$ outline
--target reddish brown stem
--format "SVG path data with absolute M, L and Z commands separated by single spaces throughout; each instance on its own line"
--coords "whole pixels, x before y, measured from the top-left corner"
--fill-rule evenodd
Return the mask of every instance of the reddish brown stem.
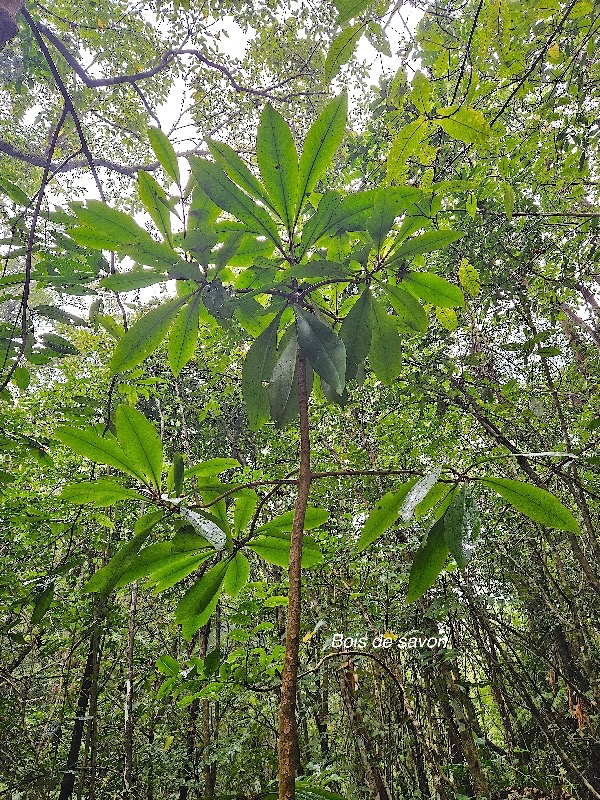
M 289 581 L 285 650 L 280 699 L 279 718 L 279 800 L 295 800 L 296 755 L 298 750 L 298 739 L 296 721 L 296 704 L 301 611 L 301 564 L 304 523 L 311 480 L 309 423 L 308 416 L 308 396 L 306 380 L 306 363 L 304 354 L 299 351 L 297 359 L 299 406 L 300 442 L 300 465 L 298 477 L 294 519 L 291 536 L 290 557 L 288 573 Z

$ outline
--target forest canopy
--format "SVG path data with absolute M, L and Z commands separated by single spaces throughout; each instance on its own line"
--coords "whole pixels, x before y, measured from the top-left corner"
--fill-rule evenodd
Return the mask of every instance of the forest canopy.
M 600 418 L 599 181 L 600 5 L 592 0 L 479 0 L 408 3 L 371 0 L 141 3 L 0 0 L 0 555 L 0 799 L 43 799 L 446 800 L 600 800 Z

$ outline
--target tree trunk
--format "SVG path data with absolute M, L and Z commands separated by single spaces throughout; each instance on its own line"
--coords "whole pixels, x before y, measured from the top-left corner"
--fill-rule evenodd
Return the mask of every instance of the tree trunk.
M 298 660 L 300 637 L 301 603 L 301 563 L 304 522 L 311 480 L 309 423 L 308 418 L 308 397 L 306 379 L 306 362 L 304 354 L 300 350 L 297 360 L 300 436 L 300 462 L 294 518 L 291 536 L 289 568 L 288 572 L 289 582 L 285 650 L 280 697 L 278 754 L 279 758 L 279 800 L 295 800 L 295 783 L 297 743 L 296 704 Z
M 88 655 L 82 679 L 73 729 L 66 767 L 61 784 L 58 800 L 70 800 L 73 793 L 86 716 L 96 662 L 99 657 L 99 632 L 96 627 L 91 637 Z
M 2 50 L 7 43 L 18 34 L 18 26 L 16 20 L 18 14 L 25 4 L 20 0 L 0 0 L 0 50 Z
M 126 657 L 127 663 L 127 669 L 125 703 L 124 750 L 123 795 L 123 800 L 129 800 L 132 796 L 133 764 L 133 737 L 134 733 L 133 704 L 134 659 L 135 639 L 135 619 L 138 595 L 138 585 L 136 581 L 132 586 L 131 595 Z

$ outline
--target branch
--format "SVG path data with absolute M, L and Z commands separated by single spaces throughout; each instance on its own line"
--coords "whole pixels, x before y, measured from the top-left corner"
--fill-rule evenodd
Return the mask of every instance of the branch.
M 156 171 L 161 165 L 156 161 L 146 164 L 136 164 L 129 166 L 121 164 L 102 158 L 93 158 L 94 167 L 103 168 L 127 176 L 132 177 L 136 175 L 139 170 L 150 172 Z M 40 155 L 27 153 L 19 150 L 5 140 L 0 140 L 0 152 L 20 161 L 37 167 L 44 168 L 46 164 L 46 159 Z M 51 167 L 53 174 L 59 174 L 89 167 L 89 160 L 69 160 L 61 163 L 52 162 Z M 208 156 L 208 151 L 194 149 L 176 154 L 180 157 L 186 158 L 191 155 Z

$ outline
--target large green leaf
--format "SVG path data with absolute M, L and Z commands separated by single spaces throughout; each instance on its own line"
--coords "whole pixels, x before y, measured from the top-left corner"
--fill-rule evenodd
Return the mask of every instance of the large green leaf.
M 393 265 L 402 260 L 409 260 L 413 258 L 417 255 L 441 249 L 456 241 L 464 236 L 464 232 L 455 230 L 434 230 L 412 238 L 405 241 L 396 249 L 394 249 L 386 260 L 387 265 Z
M 406 288 L 412 293 L 426 302 L 442 308 L 464 307 L 464 297 L 460 288 L 437 275 L 430 273 L 413 272 L 406 275 L 402 282 L 402 288 Z
M 256 430 L 269 419 L 269 394 L 265 384 L 270 380 L 275 366 L 277 355 L 277 334 L 280 317 L 279 314 L 252 344 L 246 355 L 242 370 L 242 392 L 250 429 Z
M 341 326 L 339 333 L 340 338 L 344 343 L 346 350 L 346 380 L 353 380 L 357 375 L 359 369 L 364 363 L 368 355 L 371 346 L 372 328 L 372 301 L 370 290 L 366 288 L 347 314 Z
M 351 19 L 358 17 L 360 14 L 368 8 L 372 1 L 373 0 L 334 0 L 334 3 L 339 12 L 339 15 L 336 22 L 339 26 L 343 25 Z
M 262 111 L 256 142 L 258 164 L 264 184 L 276 210 L 290 234 L 294 223 L 297 202 L 298 182 L 298 157 L 294 141 L 289 126 L 281 115 L 268 102 Z
M 314 188 L 317 182 L 332 161 L 333 157 L 343 138 L 346 124 L 348 105 L 348 95 L 344 91 L 327 105 L 310 129 L 307 134 L 299 164 L 298 191 L 298 214 L 301 209 L 305 198 Z
M 452 137 L 469 144 L 485 146 L 490 138 L 491 132 L 490 126 L 481 112 L 465 106 L 453 106 L 437 110 L 440 117 L 436 120 L 445 132 Z
M 237 534 L 241 533 L 251 520 L 253 516 L 257 506 L 259 498 L 255 491 L 251 489 L 243 489 L 235 493 L 234 522 L 234 529 Z
M 177 156 L 173 146 L 166 135 L 159 129 L 155 127 L 149 127 L 148 133 L 151 146 L 155 154 L 157 159 L 169 177 L 179 185 L 180 180 L 180 175 Z
M 340 396 L 344 390 L 346 369 L 346 354 L 344 342 L 336 335 L 333 329 L 320 320 L 316 315 L 310 313 L 298 306 L 294 306 L 298 343 L 313 368 L 334 390 Z
M 168 281 L 168 275 L 154 270 L 136 269 L 129 272 L 123 273 L 114 273 L 101 280 L 99 286 L 118 292 L 126 292 L 144 288 L 157 283 Z
M 372 304 L 372 332 L 371 345 L 369 353 L 369 364 L 378 379 L 388 386 L 401 374 L 403 364 L 402 341 L 392 317 L 388 315 L 380 301 L 374 298 Z
M 331 43 L 323 68 L 323 77 L 325 82 L 329 83 L 337 74 L 343 65 L 347 63 L 353 56 L 363 31 L 367 24 L 359 22 L 342 30 Z
M 291 330 L 289 336 L 282 338 L 275 365 L 269 382 L 268 393 L 271 417 L 279 427 L 288 423 L 298 413 L 297 356 L 298 347 L 295 330 Z
M 377 503 L 369 515 L 363 527 L 357 546 L 358 552 L 362 552 L 381 536 L 397 519 L 406 496 L 418 479 L 414 478 L 402 484 L 398 490 L 386 493 Z
M 131 406 L 119 405 L 116 410 L 115 418 L 117 438 L 122 449 L 156 489 L 160 489 L 162 478 L 163 452 L 161 439 L 153 424 L 139 411 Z
M 387 283 L 383 285 L 390 302 L 403 328 L 412 333 L 425 334 L 428 326 L 428 318 L 423 307 L 417 299 L 411 294 L 400 287 Z
M 200 308 L 200 295 L 196 294 L 188 304 L 181 309 L 170 330 L 168 348 L 168 359 L 173 375 L 177 377 L 183 368 L 193 356 L 196 348 L 199 330 Z
M 460 491 L 456 494 L 446 511 L 444 517 L 444 532 L 446 544 L 460 569 L 464 568 L 472 558 L 475 548 L 475 543 L 479 535 L 481 526 L 480 519 L 476 504 L 467 487 L 462 487 Z
M 551 493 L 534 485 L 520 481 L 502 478 L 487 477 L 480 480 L 483 484 L 494 491 L 510 503 L 516 509 L 534 521 L 551 528 L 579 534 L 579 525 L 570 511 Z
M 444 528 L 444 519 L 442 518 L 435 523 L 428 533 L 426 538 L 417 551 L 414 558 L 409 578 L 409 585 L 406 599 L 407 603 L 413 602 L 424 594 L 433 584 L 440 573 L 447 559 L 449 551 L 445 541 Z
M 376 248 L 379 253 L 383 244 L 396 218 L 417 201 L 422 193 L 418 188 L 403 186 L 395 186 L 381 189 L 376 193 L 374 203 L 373 212 L 367 223 L 367 228 L 373 239 Z
M 225 575 L 224 582 L 224 588 L 228 595 L 235 597 L 247 582 L 250 571 L 250 565 L 247 559 L 242 552 L 238 552 L 230 562 Z
M 125 334 L 116 347 L 111 362 L 111 374 L 116 374 L 132 368 L 139 364 L 158 347 L 181 308 L 189 300 L 189 295 L 181 298 L 174 298 L 163 303 L 140 318 Z
M 74 206 L 73 210 L 80 222 L 93 232 L 97 233 L 114 243 L 115 247 L 105 249 L 115 249 L 122 245 L 132 245 L 149 237 L 148 233 L 136 223 L 130 215 L 117 209 L 112 208 L 100 200 L 88 200 L 85 206 Z
M 433 124 L 428 120 L 422 117 L 408 124 L 401 129 L 396 136 L 390 149 L 387 162 L 387 177 L 388 181 L 401 179 L 405 179 L 405 166 L 408 158 L 414 154 L 426 138 L 430 135 L 433 130 Z
M 272 205 L 264 188 L 235 151 L 235 150 L 225 143 L 217 141 L 207 137 L 206 142 L 213 157 L 231 179 L 246 192 L 270 207 L 275 210 Z
M 247 226 L 248 230 L 265 236 L 281 249 L 282 247 L 275 225 L 264 208 L 258 205 L 235 185 L 220 166 L 209 161 L 193 157 L 190 161 L 193 173 L 201 187 L 206 193 L 220 208 L 232 214 Z
M 99 593 L 106 596 L 114 589 L 122 576 L 131 565 L 142 545 L 149 535 L 151 526 L 139 531 L 127 542 L 121 546 L 105 567 L 98 570 L 87 582 L 83 587 L 84 592 Z
M 367 213 L 373 208 L 374 199 L 377 194 L 375 190 L 370 190 L 353 193 L 342 199 L 338 193 L 333 191 L 328 191 L 324 193 L 319 202 L 317 210 L 303 227 L 300 246 L 297 256 L 302 257 L 306 251 L 322 237 L 326 235 L 334 235 L 351 230 L 361 230 L 365 229 Z
M 111 437 L 102 437 L 92 430 L 84 430 L 66 426 L 60 426 L 55 432 L 55 437 L 69 447 L 76 453 L 96 463 L 107 465 L 140 479 L 143 479 L 143 474 L 134 460 L 127 455 L 115 439 Z
M 171 226 L 171 211 L 169 207 L 166 194 L 153 177 L 146 172 L 140 170 L 138 173 L 138 192 L 141 200 L 160 233 L 169 241 L 171 240 L 172 231 Z
M 269 535 L 277 533 L 278 534 L 292 531 L 295 513 L 294 509 L 279 515 L 257 529 L 257 533 L 263 533 Z M 309 506 L 306 508 L 303 528 L 305 531 L 313 529 L 322 525 L 329 519 L 329 512 L 325 509 Z
M 145 500 L 145 498 L 134 491 L 125 487 L 113 480 L 106 478 L 99 478 L 94 481 L 85 481 L 65 486 L 60 494 L 60 498 L 72 503 L 83 505 L 88 503 L 100 507 L 110 506 L 120 500 L 127 499 Z
M 192 618 L 197 625 L 196 630 L 208 621 L 211 612 L 207 613 L 216 597 L 218 598 L 229 562 L 224 560 L 212 567 L 186 592 L 178 604 L 175 613 L 175 620 L 180 623 Z
M 259 535 L 249 542 L 248 547 L 270 563 L 286 568 L 289 564 L 291 540 L 288 534 L 273 534 L 267 535 Z M 303 539 L 301 566 L 306 569 L 315 566 L 325 561 L 317 543 L 312 537 L 305 535 Z

